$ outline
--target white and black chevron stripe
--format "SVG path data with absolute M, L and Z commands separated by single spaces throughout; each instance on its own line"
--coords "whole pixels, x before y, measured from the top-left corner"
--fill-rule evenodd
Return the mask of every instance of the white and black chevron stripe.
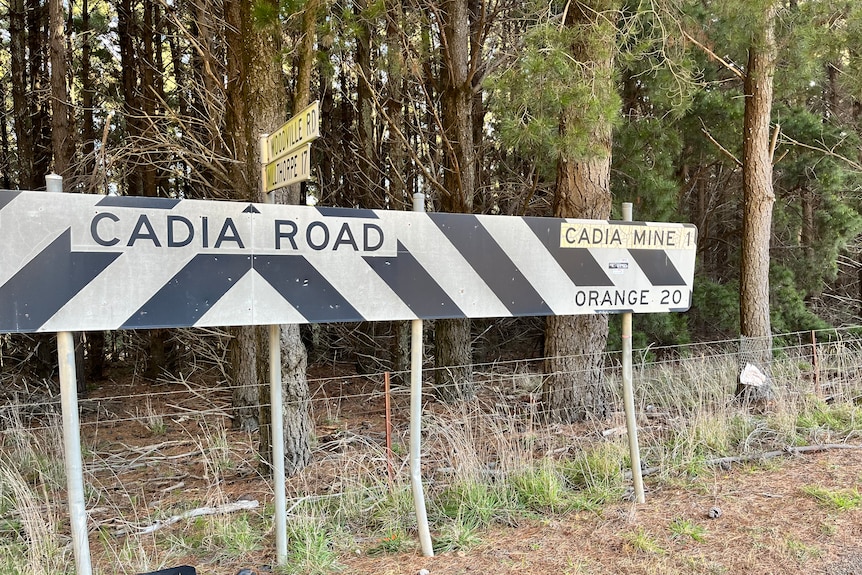
M 694 267 L 696 231 L 691 225 L 365 210 L 30 192 L 0 192 L 0 332 L 41 332 L 194 326 L 252 325 L 387 320 L 683 311 L 690 306 Z

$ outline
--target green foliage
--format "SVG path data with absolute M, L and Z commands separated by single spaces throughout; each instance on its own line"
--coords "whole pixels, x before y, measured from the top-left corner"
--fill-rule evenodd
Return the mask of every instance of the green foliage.
M 579 453 L 576 457 L 561 464 L 561 472 L 571 487 L 580 490 L 585 502 L 593 504 L 600 504 L 617 499 L 621 496 L 625 488 L 623 473 L 623 466 L 627 458 L 627 449 L 625 444 L 621 442 L 608 442 Z
M 213 523 L 213 536 L 212 544 L 222 552 L 225 556 L 235 558 L 261 550 L 263 537 L 260 526 L 249 521 L 246 515 L 219 520 Z
M 796 424 L 799 429 L 809 432 L 820 429 L 832 431 L 841 434 L 848 434 L 858 430 L 862 424 L 862 407 L 847 403 L 829 404 L 819 400 L 809 402 L 797 415 Z
M 665 314 L 639 314 L 633 321 L 633 335 L 632 343 L 634 349 L 643 349 L 653 346 L 663 346 L 684 345 L 691 342 L 686 314 L 677 313 L 667 313 Z M 609 317 L 609 333 L 607 345 L 609 350 L 621 350 L 622 332 L 622 322 L 620 314 Z
M 665 553 L 664 549 L 656 539 L 642 528 L 640 528 L 635 531 L 624 533 L 622 537 L 627 544 L 637 552 L 660 555 Z
M 699 277 L 695 280 L 692 298 L 693 305 L 690 314 L 696 330 L 717 333 L 721 333 L 730 335 L 739 333 L 738 286 L 735 281 L 723 284 L 703 277 Z
M 635 220 L 652 221 L 674 221 L 677 217 L 678 204 L 676 196 L 679 184 L 676 175 L 676 162 L 682 150 L 682 136 L 669 121 L 651 118 L 638 118 L 623 122 L 614 133 L 613 168 L 616 176 L 613 181 L 612 190 L 617 203 L 633 202 Z
M 288 546 L 288 563 L 285 572 L 289 574 L 326 575 L 330 573 L 338 567 L 337 554 L 332 547 L 332 534 L 330 529 L 324 521 L 311 516 L 299 516 L 291 519 L 287 524 Z
M 616 121 L 621 107 L 614 80 L 596 62 L 613 57 L 616 50 L 615 29 L 610 19 L 597 18 L 597 23 L 580 27 L 561 26 L 556 20 L 538 21 L 527 29 L 521 54 L 511 66 L 488 79 L 487 87 L 495 95 L 491 107 L 495 126 L 504 145 L 538 161 L 541 175 L 552 180 L 557 157 L 584 158 L 604 153 L 594 136 L 597 125 Z M 559 128 L 564 114 L 567 118 L 565 131 Z
M 266 28 L 270 27 L 278 23 L 279 11 L 279 3 L 266 0 L 255 0 L 252 5 L 252 16 L 255 26 Z
M 573 505 L 572 493 L 568 490 L 565 480 L 551 464 L 544 464 L 537 467 L 530 467 L 512 475 L 510 481 L 517 495 L 518 500 L 522 506 L 538 513 L 560 513 L 571 509 Z
M 439 553 L 464 549 L 468 549 L 481 543 L 481 540 L 477 533 L 477 527 L 472 525 L 459 522 L 452 522 L 445 525 L 437 536 L 433 538 L 432 544 L 434 551 Z
M 770 269 L 770 315 L 773 332 L 783 333 L 824 329 L 829 326 L 807 308 L 804 301 L 804 294 L 798 288 L 794 275 L 790 270 L 779 263 L 774 262 Z
M 814 545 L 810 545 L 793 537 L 790 537 L 785 540 L 786 549 L 796 562 L 801 565 L 813 558 L 820 557 L 822 553 L 820 549 Z
M 516 500 L 514 494 L 504 485 L 494 485 L 477 481 L 462 481 L 447 488 L 433 501 L 442 516 L 473 529 L 486 527 L 497 521 L 505 522 L 516 507 Z
M 691 519 L 677 518 L 670 525 L 670 529 L 675 539 L 690 539 L 702 544 L 706 539 L 706 529 L 702 526 L 695 523 Z
M 801 488 L 802 492 L 811 497 L 821 505 L 829 509 L 839 511 L 847 511 L 857 509 L 862 505 L 862 494 L 856 489 L 846 489 L 832 490 L 819 486 L 808 485 Z
M 403 531 L 393 531 L 381 539 L 374 545 L 367 550 L 366 554 L 370 556 L 399 553 L 411 548 L 414 544 L 411 538 Z

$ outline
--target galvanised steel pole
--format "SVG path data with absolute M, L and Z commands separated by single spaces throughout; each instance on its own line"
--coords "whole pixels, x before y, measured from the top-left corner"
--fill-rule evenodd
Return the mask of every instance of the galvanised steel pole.
M 622 376 L 624 407 L 632 471 L 632 475 L 635 498 L 638 503 L 645 503 L 645 498 L 641 468 L 637 429 L 637 425 L 634 400 L 632 366 L 632 313 L 623 313 L 622 318 Z M 632 203 L 627 202 L 622 204 L 623 221 L 632 221 L 633 217 L 632 210 Z
M 424 493 L 421 475 L 421 426 L 422 404 L 422 363 L 423 341 L 423 322 L 420 318 L 411 322 L 411 382 L 409 434 L 410 438 L 410 472 L 412 492 L 417 520 L 417 528 L 423 555 L 431 558 L 434 554 L 428 523 Z M 425 194 L 416 192 L 413 196 L 413 212 L 424 212 Z
M 71 532 L 77 575 L 92 575 L 92 569 L 88 535 L 86 506 L 84 492 L 82 453 L 80 438 L 80 425 L 77 395 L 77 385 L 74 338 L 72 332 L 57 332 L 58 355 L 65 464 L 67 483 L 67 492 Z M 62 193 L 63 189 L 62 177 L 55 174 L 46 175 L 46 188 L 48 192 Z
M 271 415 L 271 448 L 273 464 L 274 514 L 277 565 L 284 566 L 287 561 L 286 498 L 284 454 L 283 405 L 281 359 L 281 328 L 278 324 L 269 326 L 270 397 Z M 273 203 L 272 197 L 266 191 L 266 167 L 268 159 L 267 133 L 260 137 L 261 172 L 261 187 L 265 203 Z

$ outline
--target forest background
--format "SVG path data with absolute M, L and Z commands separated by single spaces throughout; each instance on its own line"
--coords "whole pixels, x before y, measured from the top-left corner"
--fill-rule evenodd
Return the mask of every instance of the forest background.
M 632 202 L 637 220 L 691 222 L 699 228 L 698 261 L 692 308 L 688 313 L 644 316 L 637 321 L 635 346 L 680 344 L 713 338 L 739 338 L 751 348 L 750 360 L 768 369 L 773 334 L 854 325 L 859 319 L 862 284 L 860 195 L 862 106 L 862 8 L 855 2 L 834 0 L 513 2 L 508 0 L 306 0 L 118 0 L 6 0 L 0 15 L 0 163 L 3 189 L 42 189 L 50 171 L 63 175 L 66 192 L 259 201 L 258 139 L 315 99 L 320 101 L 322 137 L 313 145 L 313 181 L 276 194 L 279 202 L 382 209 L 410 209 L 413 192 L 425 193 L 429 211 L 619 219 L 621 202 Z M 443 320 L 433 323 L 434 395 L 447 403 L 475 395 L 471 366 L 476 357 L 487 359 L 515 334 L 532 334 L 531 344 L 517 351 L 544 356 L 542 398 L 550 420 L 568 422 L 606 414 L 608 398 L 602 367 L 605 348 L 617 346 L 619 323 L 603 315 L 510 322 Z M 308 463 L 310 427 L 305 369 L 308 349 L 318 357 L 347 352 L 359 369 L 403 370 L 407 364 L 407 325 L 378 324 L 283 329 L 289 471 Z M 269 415 L 258 407 L 263 396 L 265 335 L 257 328 L 234 328 L 229 346 L 235 426 L 246 430 L 266 426 Z M 35 369 L 49 375 L 54 366 L 50 340 L 39 337 L 3 339 L 3 354 L 36 359 Z M 171 370 L 178 341 L 168 329 L 148 332 L 147 372 L 153 376 Z M 99 379 L 110 351 L 104 332 L 82 336 L 87 377 Z

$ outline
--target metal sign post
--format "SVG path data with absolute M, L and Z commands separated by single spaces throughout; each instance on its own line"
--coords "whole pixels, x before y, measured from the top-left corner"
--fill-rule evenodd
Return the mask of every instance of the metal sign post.
M 58 355 L 65 464 L 71 532 L 77 575 L 91 575 L 92 571 L 87 524 L 87 516 L 84 492 L 82 454 L 80 439 L 80 427 L 77 397 L 77 383 L 75 359 L 75 348 L 73 334 L 69 331 L 57 332 Z M 46 177 L 46 187 L 48 192 L 59 193 L 63 191 L 62 176 L 51 174 Z
M 269 329 L 269 354 L 271 425 L 271 448 L 273 464 L 274 517 L 276 541 L 276 564 L 283 567 L 287 562 L 286 496 L 284 455 L 283 406 L 283 387 L 281 365 L 281 329 L 279 324 L 270 324 Z M 269 154 L 268 137 L 264 135 L 260 137 L 262 173 L 262 186 L 266 187 L 266 172 Z M 272 204 L 272 197 L 264 190 L 265 203 Z
M 423 320 L 414 318 L 411 322 L 411 381 L 409 433 L 410 441 L 410 471 L 411 485 L 417 521 L 417 528 L 423 555 L 429 557 L 434 555 L 428 522 L 421 473 L 421 426 L 422 404 L 422 364 L 423 342 Z M 413 211 L 424 212 L 425 195 L 417 192 L 413 197 Z
M 638 503 L 644 503 L 645 499 L 641 468 L 633 387 L 632 366 L 632 312 L 622 313 L 622 379 L 624 406 L 635 497 Z M 623 221 L 632 221 L 632 203 L 623 203 Z

